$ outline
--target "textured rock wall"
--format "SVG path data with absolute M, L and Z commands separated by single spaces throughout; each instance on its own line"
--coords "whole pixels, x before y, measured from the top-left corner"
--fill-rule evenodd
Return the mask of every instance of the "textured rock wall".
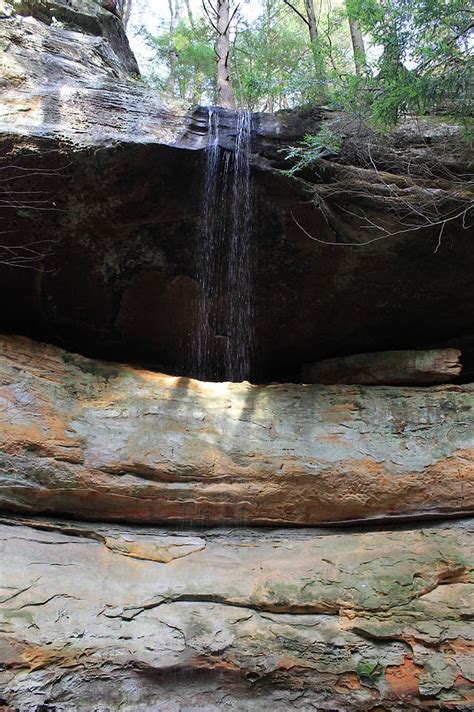
M 96 3 L 84 0 L 24 0 L 8 3 L 2 1 L 1 41 L 4 51 L 1 74 L 2 98 L 0 113 L 0 128 L 2 132 L 31 137 L 65 139 L 78 146 L 122 140 L 170 140 L 181 131 L 179 120 L 172 131 L 169 120 L 164 126 L 162 120 L 167 105 L 156 94 L 135 80 L 138 69 L 119 19 Z
M 0 686 L 9 704 L 20 707 L 47 704 L 62 712 L 108 708 L 125 712 L 152 710 L 265 710 L 354 710 L 472 709 L 474 703 L 473 628 L 473 523 L 373 532 L 270 531 L 252 530 L 179 532 L 41 521 L 2 521 L 0 531 L 2 545 L 0 599 Z
M 14 511 L 56 513 L 83 518 L 145 522 L 179 521 L 213 523 L 306 524 L 473 512 L 474 508 L 473 468 L 474 432 L 472 425 L 473 385 L 443 386 L 428 389 L 368 387 L 204 383 L 92 360 L 17 337 L 4 337 L 0 343 L 0 507 Z
M 474 510 L 472 385 L 444 385 L 429 389 L 210 384 L 86 358 L 10 335 L 0 340 L 0 707 L 40 712 L 182 712 L 322 710 L 352 711 L 472 710 L 474 706 L 473 613 L 473 522 L 469 519 L 400 526 L 394 518 L 466 516 Z M 1 92 L 0 327 L 97 356 L 140 361 L 178 373 L 192 373 L 187 355 L 197 301 L 209 298 L 196 288 L 195 257 L 199 244 L 201 153 L 207 139 L 206 108 L 189 115 L 181 105 L 164 100 L 137 79 L 135 62 L 118 19 L 93 0 L 0 0 Z M 473 241 L 458 222 L 442 232 L 418 230 L 365 247 L 346 244 L 365 240 L 354 215 L 381 223 L 388 231 L 407 226 L 399 208 L 435 187 L 442 198 L 466 168 L 459 142 L 442 151 L 452 127 L 429 125 L 394 140 L 390 156 L 373 146 L 369 166 L 361 164 L 361 144 L 345 141 L 344 156 L 295 181 L 281 175 L 281 148 L 319 130 L 324 121 L 337 127 L 337 113 L 319 110 L 254 116 L 253 169 L 256 206 L 256 372 L 262 380 L 299 378 L 301 364 L 336 355 L 391 348 L 462 346 L 465 380 L 472 374 Z M 366 529 L 269 529 L 269 525 L 315 525 L 364 519 Z M 235 115 L 221 114 L 221 144 L 231 148 L 235 135 Z M 329 221 L 313 194 L 340 210 Z M 316 238 L 337 243 L 329 248 L 305 236 L 294 217 Z M 220 305 L 209 304 L 211 331 Z M 18 269 L 29 255 L 34 270 Z M 392 529 L 374 526 L 384 518 Z M 467 186 L 457 194 L 464 205 Z M 229 528 L 205 529 L 212 522 Z

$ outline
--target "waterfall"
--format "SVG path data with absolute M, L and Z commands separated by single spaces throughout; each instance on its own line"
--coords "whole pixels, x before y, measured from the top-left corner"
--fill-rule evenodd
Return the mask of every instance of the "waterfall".
M 197 278 L 205 298 L 199 302 L 195 348 L 195 360 L 194 369 L 200 379 L 240 381 L 250 378 L 253 337 L 252 245 L 252 206 L 250 180 L 251 131 L 251 113 L 245 110 L 237 113 L 235 147 L 232 151 L 219 147 L 219 110 L 210 109 L 208 115 L 209 141 L 206 155 L 203 186 L 202 223 L 197 262 Z
M 250 365 L 253 329 L 252 298 L 251 280 L 252 276 L 252 252 L 251 229 L 252 225 L 250 179 L 251 127 L 251 114 L 247 111 L 240 111 L 238 117 L 236 142 L 233 165 L 231 222 L 229 259 L 228 268 L 230 298 L 229 305 L 229 339 L 227 353 L 227 372 L 235 382 L 250 378 Z

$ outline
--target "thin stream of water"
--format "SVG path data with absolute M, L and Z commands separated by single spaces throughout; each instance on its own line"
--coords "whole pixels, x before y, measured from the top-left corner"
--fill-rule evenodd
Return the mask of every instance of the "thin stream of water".
M 209 136 L 203 185 L 202 225 L 198 259 L 198 280 L 206 299 L 199 302 L 198 325 L 195 343 L 195 368 L 199 379 L 241 381 L 250 378 L 253 337 L 252 240 L 252 208 L 250 174 L 251 136 L 251 114 L 247 111 L 237 112 L 235 150 L 230 150 L 219 147 L 219 112 L 210 108 L 208 118 Z
M 252 294 L 252 216 L 250 181 L 251 130 L 251 115 L 249 111 L 242 111 L 238 114 L 236 143 L 233 166 L 231 222 L 228 279 L 230 297 L 229 304 L 229 340 L 227 352 L 226 370 L 233 381 L 241 381 L 250 378 L 251 358 L 251 349 L 253 341 Z

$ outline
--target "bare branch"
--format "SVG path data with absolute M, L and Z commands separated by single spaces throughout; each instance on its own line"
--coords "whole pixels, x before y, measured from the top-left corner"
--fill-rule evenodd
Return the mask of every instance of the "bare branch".
M 310 24 L 308 20 L 293 4 L 288 1 L 290 0 L 283 0 L 283 2 L 297 14 L 309 28 Z
M 292 219 L 301 231 L 312 240 L 320 244 L 328 246 L 347 247 L 361 247 L 366 246 L 375 242 L 404 234 L 435 226 L 441 226 L 438 242 L 435 252 L 437 252 L 440 246 L 440 240 L 446 224 L 456 220 L 463 219 L 463 229 L 471 229 L 465 223 L 465 219 L 468 213 L 474 206 L 469 206 L 462 211 L 451 217 L 424 225 L 412 226 L 406 229 L 390 232 L 379 226 L 374 226 L 379 229 L 383 230 L 387 233 L 363 242 L 356 242 L 346 243 L 335 241 L 325 241 L 315 237 L 308 232 L 295 218 L 293 212 L 291 212 Z
M 205 0 L 202 0 L 202 4 L 205 12 L 212 27 L 216 33 L 219 33 L 218 29 L 215 24 L 214 21 L 209 12 L 206 5 Z
M 224 34 L 227 34 L 230 28 L 232 22 L 239 8 L 239 4 L 237 4 L 233 12 L 225 29 Z

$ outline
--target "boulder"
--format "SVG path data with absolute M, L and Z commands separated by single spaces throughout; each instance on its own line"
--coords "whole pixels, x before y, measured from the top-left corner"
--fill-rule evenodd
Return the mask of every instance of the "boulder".
M 303 381 L 309 383 L 332 384 L 414 385 L 445 383 L 453 380 L 460 376 L 462 368 L 460 359 L 462 353 L 456 349 L 433 349 L 425 351 L 401 351 L 383 352 L 368 354 L 358 354 L 346 357 L 324 360 L 319 363 L 304 365 L 302 376 Z

